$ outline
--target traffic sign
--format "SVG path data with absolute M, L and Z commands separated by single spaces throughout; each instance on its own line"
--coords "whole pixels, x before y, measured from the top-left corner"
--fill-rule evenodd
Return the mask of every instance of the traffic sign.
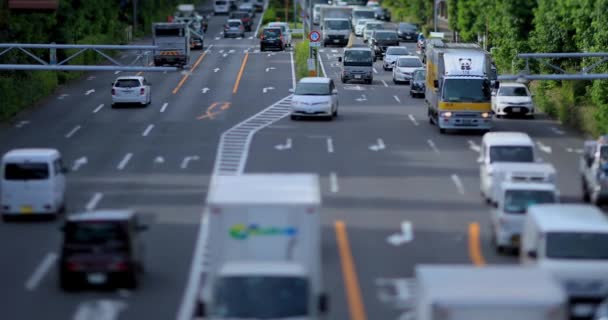
M 311 31 L 308 37 L 311 42 L 319 42 L 319 41 L 321 37 L 319 32 L 317 31 Z

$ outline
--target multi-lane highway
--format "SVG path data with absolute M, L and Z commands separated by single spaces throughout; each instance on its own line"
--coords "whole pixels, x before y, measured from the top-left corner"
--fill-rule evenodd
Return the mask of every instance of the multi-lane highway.
M 60 239 L 59 222 L 0 223 L 0 231 L 2 319 L 91 319 L 91 312 L 120 314 L 106 319 L 175 319 L 185 293 L 209 180 L 213 170 L 221 134 L 288 96 L 294 81 L 292 53 L 260 53 L 256 38 L 225 39 L 220 36 L 225 17 L 211 17 L 204 51 L 192 51 L 193 68 L 185 72 L 144 74 L 153 85 L 152 104 L 145 108 L 111 109 L 110 84 L 119 74 L 94 72 L 65 87 L 12 122 L 0 126 L 0 153 L 19 147 L 50 147 L 59 149 L 71 171 L 68 180 L 68 208 L 70 213 L 101 208 L 136 208 L 152 226 L 145 236 L 147 248 L 147 272 L 138 291 L 64 293 L 59 289 L 56 262 Z M 241 149 L 244 172 L 309 172 L 321 175 L 324 206 L 322 244 L 324 283 L 330 294 L 331 307 L 328 319 L 398 319 L 408 309 L 406 301 L 416 291 L 409 286 L 414 266 L 421 263 L 504 264 L 517 262 L 516 257 L 496 255 L 490 243 L 488 209 L 479 196 L 478 149 L 482 135 L 475 133 L 439 134 L 437 128 L 428 124 L 424 100 L 409 98 L 409 86 L 392 84 L 390 72 L 382 71 L 381 60 L 376 63 L 373 84 L 340 84 L 338 58 L 343 48 L 323 48 L 320 53 L 325 72 L 338 83 L 340 114 L 336 121 L 293 121 L 286 117 L 261 117 L 272 124 L 258 127 L 248 148 Z M 534 120 L 497 120 L 495 130 L 528 132 L 535 140 L 543 158 L 556 166 L 563 201 L 579 201 L 581 195 L 577 164 L 582 139 L 541 115 Z M 288 103 L 276 105 L 281 111 Z

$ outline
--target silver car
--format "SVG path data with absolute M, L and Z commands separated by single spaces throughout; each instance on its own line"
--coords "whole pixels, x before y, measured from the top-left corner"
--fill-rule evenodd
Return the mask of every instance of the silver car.
M 243 38 L 245 35 L 245 28 L 241 20 L 239 19 L 229 19 L 225 25 L 224 28 L 224 38 L 231 37 L 239 37 Z
M 383 61 L 383 68 L 385 71 L 392 70 L 398 58 L 411 55 L 411 53 L 404 47 L 390 46 L 392 47 L 388 47 Z

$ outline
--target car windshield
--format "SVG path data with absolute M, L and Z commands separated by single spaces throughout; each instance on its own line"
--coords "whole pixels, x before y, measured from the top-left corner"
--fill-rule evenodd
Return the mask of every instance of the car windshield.
M 397 48 L 388 48 L 386 54 L 389 55 L 409 55 L 408 49 L 399 47 Z
M 444 81 L 443 92 L 443 100 L 449 102 L 487 102 L 491 100 L 491 92 L 490 83 L 488 80 L 478 79 L 464 79 L 447 79 Z
M 215 1 L 215 5 L 217 5 L 222 6 L 227 4 L 227 2 L 225 1 Z
M 365 29 L 368 30 L 374 30 L 381 29 L 383 26 L 383 24 L 378 24 L 374 23 L 372 24 L 366 24 Z
M 548 258 L 559 259 L 603 260 L 608 259 L 608 233 L 588 233 L 566 232 L 549 232 L 546 236 L 546 255 Z
M 399 30 L 404 31 L 415 31 L 417 30 L 416 26 L 409 24 L 400 24 L 399 26 Z
M 508 213 L 513 213 L 522 214 L 526 213 L 528 207 L 535 204 L 554 203 L 556 202 L 555 196 L 553 192 L 546 190 L 507 190 L 505 196 L 504 211 Z
M 367 20 L 358 20 L 357 25 L 365 25 L 367 22 Z
M 231 21 L 232 22 L 228 22 L 229 27 L 239 27 L 241 24 L 241 22 Z
M 280 29 L 265 29 L 264 32 L 264 37 L 270 39 L 274 39 L 279 38 L 281 34 Z
M 305 279 L 288 277 L 268 277 L 262 276 L 252 277 L 231 276 L 220 278 L 217 283 L 212 306 L 211 316 L 215 318 L 264 319 L 293 318 L 297 317 L 308 318 L 308 285 Z
M 416 81 L 424 81 L 425 79 L 425 75 L 426 75 L 425 71 L 415 71 L 413 75 L 413 79 Z
M 344 20 L 329 20 L 325 21 L 325 27 L 330 30 L 342 30 L 349 29 L 350 27 L 350 25 L 348 21 Z
M 490 163 L 499 162 L 534 162 L 534 157 L 533 148 L 530 146 L 491 146 L 490 149 Z
M 49 165 L 46 163 L 27 162 L 29 163 L 7 163 L 5 166 L 5 171 L 4 178 L 7 180 L 44 180 L 49 178 Z
M 417 58 L 400 58 L 397 63 L 398 68 L 399 67 L 418 68 L 423 66 L 422 62 Z
M 136 79 L 121 79 L 117 81 L 116 81 L 114 86 L 118 88 L 128 88 L 139 87 L 140 85 L 140 81 Z
M 245 18 L 249 17 L 249 14 L 245 12 L 236 12 L 231 14 L 231 17 L 236 18 L 240 18 L 238 19 Z
M 376 32 L 375 37 L 378 40 L 397 40 L 398 38 L 396 33 L 394 32 Z
M 364 18 L 373 19 L 375 14 L 374 11 L 355 11 L 353 14 L 355 19 L 356 17 L 357 19 L 361 18 Z
M 328 83 L 299 83 L 296 88 L 295 93 L 297 95 L 329 95 L 331 94 Z
M 96 245 L 103 244 L 116 246 L 120 246 L 128 244 L 128 231 L 126 223 L 111 221 L 113 222 L 103 221 L 80 221 L 76 222 L 67 222 L 65 228 L 65 242 L 69 244 L 88 245 Z
M 348 50 L 350 51 L 345 51 L 344 56 L 344 62 L 345 64 L 356 63 L 369 63 L 373 62 L 372 54 L 371 51 L 363 50 Z
M 528 94 L 527 90 L 523 87 L 501 87 L 499 91 L 499 95 L 502 96 L 528 96 Z

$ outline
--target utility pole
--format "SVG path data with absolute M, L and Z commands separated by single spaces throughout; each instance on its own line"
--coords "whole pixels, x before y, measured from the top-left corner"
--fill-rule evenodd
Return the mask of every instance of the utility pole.
M 289 4 L 289 0 L 285 0 L 285 20 L 284 20 L 287 24 L 288 22 L 288 18 L 289 18 L 288 14 Z M 295 1 L 297 0 L 293 0 Z
M 434 32 L 437 32 L 438 30 L 438 5 L 440 0 L 434 0 L 433 12 L 434 24 Z
M 299 1 L 295 0 L 293 1 L 294 5 L 294 12 L 293 14 L 294 28 L 297 28 L 297 2 Z
M 133 34 L 135 34 L 137 29 L 137 1 L 139 0 L 132 0 L 133 8 Z

